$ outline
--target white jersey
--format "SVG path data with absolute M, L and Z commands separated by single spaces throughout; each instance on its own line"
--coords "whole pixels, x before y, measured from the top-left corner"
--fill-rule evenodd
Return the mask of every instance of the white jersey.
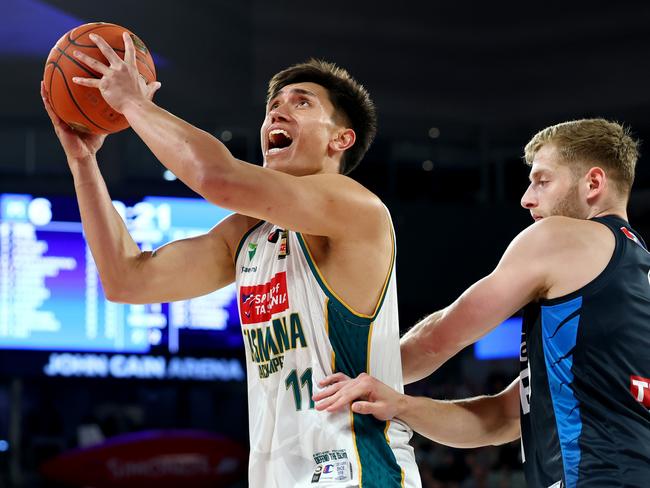
M 391 267 L 375 313 L 371 316 L 356 313 L 329 288 L 310 254 L 306 241 L 299 233 L 283 230 L 270 223 L 260 221 L 241 238 L 236 255 L 236 274 L 239 308 L 247 360 L 250 443 L 249 483 L 252 488 L 325 487 L 350 487 L 377 488 L 404 487 L 413 488 L 421 486 L 413 451 L 409 443 L 412 431 L 399 421 L 383 422 L 372 417 L 354 414 L 349 410 L 333 413 L 315 411 L 312 397 L 318 382 L 328 375 L 340 371 L 353 378 L 365 371 L 399 391 L 403 391 L 393 247 Z

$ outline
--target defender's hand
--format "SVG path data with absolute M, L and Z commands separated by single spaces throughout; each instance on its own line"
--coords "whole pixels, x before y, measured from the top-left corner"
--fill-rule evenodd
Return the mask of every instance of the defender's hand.
M 353 412 L 363 414 L 370 414 L 382 421 L 388 420 L 398 416 L 403 405 L 405 397 L 380 381 L 365 373 L 360 374 L 357 378 L 351 379 L 340 372 L 329 376 L 319 383 L 320 387 L 326 388 L 313 396 L 314 401 L 319 402 L 315 405 L 317 410 L 333 412 L 350 405 Z

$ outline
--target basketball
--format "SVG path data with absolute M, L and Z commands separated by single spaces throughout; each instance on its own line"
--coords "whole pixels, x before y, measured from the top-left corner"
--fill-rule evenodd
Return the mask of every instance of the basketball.
M 81 132 L 97 134 L 106 134 L 121 131 L 129 126 L 128 121 L 105 102 L 97 88 L 81 86 L 72 82 L 72 77 L 97 78 L 102 76 L 73 57 L 73 51 L 78 50 L 106 64 L 106 59 L 99 49 L 88 37 L 92 33 L 101 36 L 123 60 L 124 56 L 124 42 L 122 36 L 123 32 L 128 32 L 134 42 L 138 71 L 148 83 L 156 80 L 155 66 L 151 54 L 143 42 L 134 34 L 124 27 L 108 23 L 97 22 L 78 26 L 62 36 L 51 50 L 46 62 L 43 80 L 51 104 L 56 114 L 72 128 Z

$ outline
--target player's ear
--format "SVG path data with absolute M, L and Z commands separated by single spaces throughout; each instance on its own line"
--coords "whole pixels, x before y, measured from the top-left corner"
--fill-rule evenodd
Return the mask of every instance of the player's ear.
M 589 199 L 593 198 L 601 194 L 606 188 L 609 182 L 608 181 L 606 173 L 602 168 L 598 167 L 593 167 L 589 169 L 586 175 L 586 182 L 588 186 L 587 197 Z
M 353 129 L 349 128 L 344 128 L 339 130 L 335 133 L 334 138 L 330 140 L 329 145 L 330 150 L 337 152 L 342 152 L 352 147 L 356 140 L 356 135 Z

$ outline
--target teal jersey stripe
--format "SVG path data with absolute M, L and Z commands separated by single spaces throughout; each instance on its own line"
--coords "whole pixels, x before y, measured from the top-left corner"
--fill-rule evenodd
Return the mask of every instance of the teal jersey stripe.
M 266 222 L 264 221 L 260 221 L 254 225 L 248 230 L 247 230 L 241 238 L 237 247 L 237 249 L 235 255 L 235 264 L 237 260 L 242 247 L 245 241 L 252 232 Z
M 340 307 L 341 313 L 355 323 L 363 323 L 368 326 L 375 320 L 380 311 L 388 291 L 392 274 L 394 269 L 395 259 L 395 249 L 393 249 L 393 253 L 388 274 L 380 297 L 379 302 L 373 315 L 369 316 L 356 313 L 346 304 L 339 299 L 330 288 L 321 275 L 319 270 L 316 264 L 313 260 L 308 247 L 302 234 L 296 233 L 300 246 L 314 277 L 327 297 L 332 302 L 336 302 Z M 391 230 L 391 234 L 394 243 L 394 237 Z
M 355 434 L 356 444 L 361 465 L 360 486 L 364 488 L 402 488 L 402 473 L 394 454 L 387 441 L 385 434 L 388 422 L 380 421 L 371 416 L 353 414 L 353 427 Z M 344 306 L 340 302 L 333 300 L 327 300 L 327 310 L 329 339 L 335 353 L 335 371 L 340 371 L 353 378 L 363 372 L 367 372 L 368 352 L 372 322 L 365 318 L 354 315 Z

